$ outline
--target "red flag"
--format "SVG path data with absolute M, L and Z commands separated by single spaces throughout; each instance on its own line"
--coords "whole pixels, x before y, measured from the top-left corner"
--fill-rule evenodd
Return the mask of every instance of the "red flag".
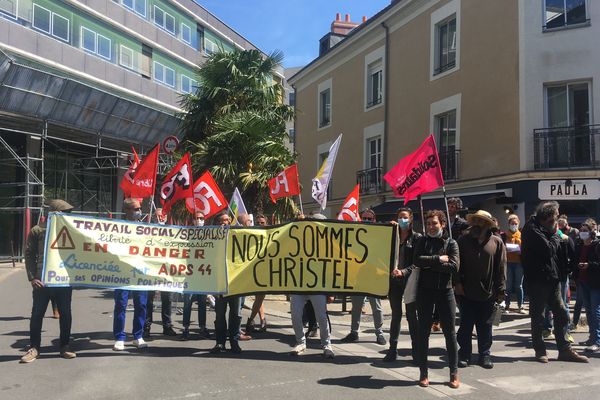
M 138 166 L 140 161 L 138 155 L 136 151 L 132 145 L 133 155 L 133 161 L 124 175 L 120 183 L 120 187 L 122 190 L 125 198 L 131 197 L 131 190 L 133 183 L 133 176 Z
M 351 221 L 360 221 L 359 210 L 359 202 L 360 184 L 357 184 L 351 193 L 349 194 L 344 203 L 341 211 L 338 216 L 338 220 Z
M 193 214 L 197 211 L 203 212 L 205 218 L 209 218 L 211 216 L 228 207 L 228 203 L 208 170 L 193 184 L 193 197 L 188 197 L 186 200 L 186 206 L 189 212 Z
M 403 197 L 405 205 L 412 199 L 421 194 L 432 191 L 439 187 L 444 185 L 441 168 L 433 134 L 431 134 L 416 151 L 402 159 L 398 164 L 385 174 L 384 179 L 389 183 L 393 190 L 396 197 Z
M 189 153 L 186 153 L 176 165 L 167 175 L 164 179 L 160 191 L 160 200 L 164 213 L 168 213 L 175 202 L 180 199 L 185 199 L 193 196 L 192 185 L 192 173 L 190 157 Z
M 275 177 L 268 181 L 269 192 L 272 202 L 275 203 L 278 198 L 288 197 L 300 194 L 300 188 L 298 176 L 297 164 L 295 164 L 286 168 Z
M 155 191 L 159 152 L 159 146 L 157 143 L 153 148 L 144 158 L 136 169 L 132 177 L 132 182 L 129 197 L 142 199 L 153 196 Z

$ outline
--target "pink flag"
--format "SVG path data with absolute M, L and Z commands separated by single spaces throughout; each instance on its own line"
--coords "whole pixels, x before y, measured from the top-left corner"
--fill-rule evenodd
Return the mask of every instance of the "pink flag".
M 433 134 L 431 134 L 422 144 L 417 150 L 404 158 L 395 166 L 385 174 L 384 179 L 389 183 L 393 190 L 396 197 L 404 198 L 405 205 L 412 199 L 421 194 L 433 191 L 444 184 L 441 168 Z

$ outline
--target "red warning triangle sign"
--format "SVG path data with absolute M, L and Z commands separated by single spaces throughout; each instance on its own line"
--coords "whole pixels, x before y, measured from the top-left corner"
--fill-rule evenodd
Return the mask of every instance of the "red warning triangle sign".
M 66 226 L 64 226 L 59 232 L 56 239 L 51 245 L 51 249 L 63 250 L 64 249 L 75 249 L 75 245 L 73 240 Z

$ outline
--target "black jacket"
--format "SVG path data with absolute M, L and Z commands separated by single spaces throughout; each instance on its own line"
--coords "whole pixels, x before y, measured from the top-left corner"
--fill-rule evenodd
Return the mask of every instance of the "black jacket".
M 390 288 L 395 287 L 399 287 L 404 288 L 405 285 L 409 277 L 415 268 L 413 263 L 413 259 L 414 247 L 416 243 L 422 236 L 421 234 L 414 231 L 412 231 L 404 244 L 399 245 L 404 248 L 403 259 L 399 261 L 398 265 L 405 266 L 401 269 L 402 275 L 400 278 L 390 277 Z M 398 236 L 399 241 L 401 236 Z M 393 271 L 393 265 L 391 269 Z
M 527 283 L 542 282 L 557 282 L 560 280 L 559 259 L 558 255 L 561 244 L 561 239 L 556 233 L 550 232 L 540 225 L 534 215 L 525 225 L 522 230 L 521 237 L 522 242 L 521 247 L 521 258 L 525 279 Z
M 414 257 L 413 261 L 415 266 L 420 268 L 418 287 L 428 289 L 447 289 L 452 288 L 457 276 L 460 262 L 459 255 L 459 249 L 457 243 L 454 239 L 444 238 L 432 238 L 428 236 L 423 236 L 417 241 L 414 251 Z M 441 255 L 449 255 L 449 262 L 443 264 L 440 260 Z
M 587 260 L 588 263 L 587 282 L 590 287 L 594 289 L 600 289 L 600 241 L 596 239 L 592 241 L 590 250 L 588 251 Z M 583 246 L 583 241 L 578 240 L 575 245 L 575 256 L 572 265 L 573 273 L 573 277 L 577 279 L 580 271 L 578 267 L 579 261 L 580 263 L 581 250 Z

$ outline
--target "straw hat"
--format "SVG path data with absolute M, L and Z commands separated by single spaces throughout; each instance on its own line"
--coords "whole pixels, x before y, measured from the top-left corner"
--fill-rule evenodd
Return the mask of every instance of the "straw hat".
M 492 227 L 497 225 L 491 214 L 489 212 L 482 210 L 478 210 L 478 211 L 472 214 L 468 214 L 466 217 L 468 223 L 470 224 L 475 220 L 477 219 L 485 222 Z
M 52 199 L 47 202 L 47 205 L 49 209 L 49 211 L 54 212 L 60 212 L 71 211 L 74 207 L 67 202 L 63 200 L 59 199 Z

